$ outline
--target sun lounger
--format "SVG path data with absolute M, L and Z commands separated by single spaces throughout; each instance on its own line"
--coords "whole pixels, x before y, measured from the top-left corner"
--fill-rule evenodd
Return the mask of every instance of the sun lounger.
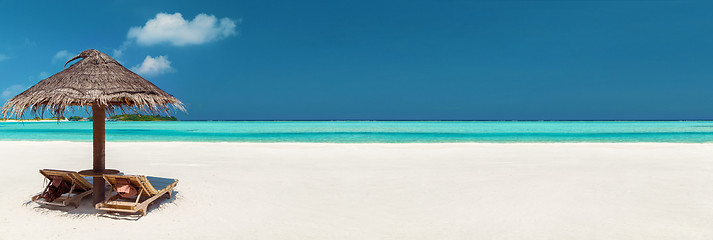
M 146 215 L 148 206 L 152 202 L 165 194 L 170 198 L 172 193 L 172 189 L 177 185 L 178 180 L 174 179 L 154 177 L 138 175 L 103 175 L 106 182 L 111 185 L 111 196 L 106 201 L 95 204 L 96 209 L 100 210 L 122 212 L 135 213 L 140 211 L 142 215 Z M 120 196 L 125 194 L 121 189 L 128 187 L 121 184 L 126 182 L 136 190 L 136 196 L 128 197 L 129 198 Z
M 42 193 L 32 197 L 32 201 L 37 203 L 58 206 L 63 206 L 74 205 L 76 209 L 79 205 L 82 198 L 91 194 L 92 192 L 92 183 L 74 171 L 45 169 L 38 171 L 50 182 L 45 188 Z M 45 198 L 45 194 L 53 183 L 53 179 L 57 179 L 65 182 L 70 188 L 68 193 L 62 195 L 51 201 Z

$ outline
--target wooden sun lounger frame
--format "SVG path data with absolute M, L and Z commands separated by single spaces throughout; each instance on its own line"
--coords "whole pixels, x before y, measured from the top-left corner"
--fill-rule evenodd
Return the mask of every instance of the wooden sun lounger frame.
M 69 182 L 71 187 L 69 192 L 57 198 L 51 202 L 46 201 L 42 196 L 49 186 L 49 183 L 41 193 L 32 197 L 32 201 L 37 203 L 58 206 L 66 206 L 73 205 L 76 209 L 80 204 L 81 200 L 93 192 L 93 186 L 89 182 L 76 172 L 72 171 L 58 170 L 48 169 L 38 170 L 47 179 L 51 181 L 50 176 L 59 176 L 63 178 L 63 180 Z M 72 196 L 73 192 L 76 195 Z M 75 190 L 79 190 L 76 193 Z
M 105 181 L 111 185 L 111 196 L 104 201 L 96 204 L 95 207 L 98 210 L 133 213 L 141 212 L 142 216 L 146 215 L 149 204 L 165 194 L 168 194 L 168 198 L 171 198 L 172 194 L 172 190 L 177 184 L 178 180 L 174 179 L 173 182 L 162 189 L 156 190 L 154 187 L 146 177 L 142 175 L 103 175 Z M 130 183 L 137 189 L 138 193 L 134 201 L 121 201 L 122 197 L 117 193 L 117 179 L 121 179 L 128 179 Z M 141 201 L 141 196 L 150 198 Z

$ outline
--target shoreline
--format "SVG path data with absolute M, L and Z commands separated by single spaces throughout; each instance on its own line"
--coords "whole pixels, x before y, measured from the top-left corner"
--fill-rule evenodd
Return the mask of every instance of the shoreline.
M 118 122 L 517 122 L 585 122 L 624 122 L 622 123 L 631 122 L 713 122 L 713 119 L 701 119 L 679 120 L 673 119 L 665 120 L 200 120 L 196 119 L 188 120 L 182 120 L 153 120 L 147 121 L 125 120 L 115 120 Z M 35 120 L 31 119 L 25 120 L 20 120 L 12 119 L 4 120 L 0 119 L 0 122 L 7 121 L 57 121 L 55 120 Z M 77 122 L 92 122 L 89 120 L 82 120 L 72 121 L 65 119 L 60 121 Z
M 528 123 L 506 122 L 464 122 L 458 123 L 440 122 L 316 122 L 312 123 L 298 122 L 287 123 L 265 122 L 230 122 L 172 121 L 150 122 L 106 122 L 106 133 L 107 141 L 120 142 L 140 141 L 145 142 L 172 142 L 176 141 L 199 142 L 313 142 L 332 143 L 520 143 L 592 142 L 607 143 L 632 142 L 666 142 L 699 143 L 713 142 L 713 122 L 602 122 L 598 123 L 584 122 L 532 122 Z M 0 123 L 0 140 L 66 140 L 83 142 L 92 140 L 92 122 L 26 122 Z
M 396 142 L 392 143 L 380 142 L 239 142 L 217 141 L 104 141 L 108 144 L 118 143 L 120 144 L 124 143 L 171 144 L 224 144 L 247 145 L 279 145 L 283 144 L 288 145 L 332 145 L 336 146 L 343 145 L 404 145 L 406 146 L 411 145 L 475 145 L 541 145 L 545 146 L 550 145 L 627 145 L 709 145 L 713 146 L 713 142 L 623 142 Z M 0 144 L 7 143 L 69 143 L 90 144 L 94 143 L 90 140 L 86 141 L 52 140 L 0 140 Z

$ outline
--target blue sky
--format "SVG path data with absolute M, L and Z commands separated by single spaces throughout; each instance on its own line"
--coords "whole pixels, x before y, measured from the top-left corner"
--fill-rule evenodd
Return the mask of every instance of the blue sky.
M 186 104 L 189 112 L 175 114 L 183 120 L 328 119 L 478 120 L 625 119 L 713 119 L 713 13 L 713 3 L 709 1 L 226 1 L 222 2 L 200 1 L 185 2 L 169 1 L 49 1 L 41 3 L 0 0 L 0 101 L 4 101 L 41 80 L 63 69 L 64 62 L 83 50 L 94 48 L 110 55 Z

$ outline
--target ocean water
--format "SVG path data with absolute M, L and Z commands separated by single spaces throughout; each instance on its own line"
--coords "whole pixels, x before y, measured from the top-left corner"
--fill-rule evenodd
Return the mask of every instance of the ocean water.
M 693 143 L 713 142 L 713 121 L 521 121 L 179 121 L 175 122 L 106 122 L 106 141 L 181 141 L 204 142 L 318 142 L 341 143 L 394 143 L 475 142 L 670 142 Z M 92 142 L 92 122 L 26 122 L 22 123 L 0 122 L 0 140 L 65 141 Z

